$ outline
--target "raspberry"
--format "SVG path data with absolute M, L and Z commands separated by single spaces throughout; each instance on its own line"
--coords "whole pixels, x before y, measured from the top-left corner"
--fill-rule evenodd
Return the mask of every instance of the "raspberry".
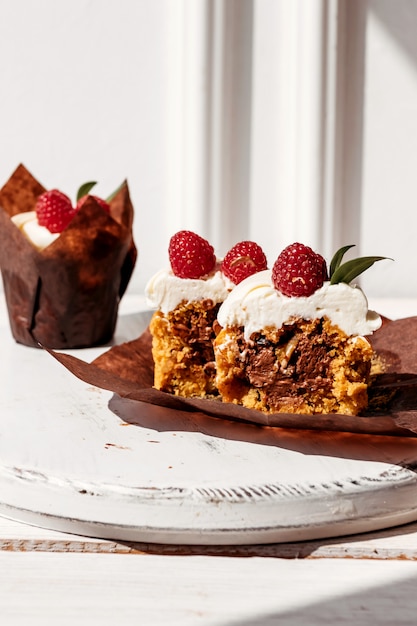
M 72 206 L 71 200 L 63 193 L 56 189 L 52 189 L 43 193 L 38 197 L 35 209 L 37 215 L 38 223 L 42 226 L 46 227 L 51 233 L 61 233 L 68 225 L 76 213 Z
M 250 241 L 242 241 L 231 248 L 225 256 L 222 263 L 221 268 L 222 272 L 236 285 L 249 276 L 267 268 L 267 262 L 266 257 L 262 249 L 257 243 Z
M 322 286 L 327 277 L 327 268 L 326 263 L 323 257 L 315 252 L 309 247 L 299 243 L 293 243 L 285 248 L 278 257 L 272 269 L 272 280 L 275 288 L 287 296 L 309 296 Z
M 92 197 L 100 206 L 100 207 L 108 213 L 110 212 L 110 206 L 106 201 L 99 197 L 94 195 L 90 196 L 89 195 L 85 195 L 79 199 L 76 206 L 76 211 L 78 211 L 83 205 L 88 197 Z
M 189 278 L 198 279 L 210 273 L 215 268 L 216 260 L 213 247 L 204 239 L 192 231 L 182 230 L 173 235 L 169 244 L 169 258 L 172 270 L 175 276 L 182 278 Z

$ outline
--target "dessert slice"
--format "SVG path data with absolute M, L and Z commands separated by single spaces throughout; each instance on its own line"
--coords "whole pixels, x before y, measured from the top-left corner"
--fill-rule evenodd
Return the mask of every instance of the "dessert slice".
M 382 257 L 365 257 L 341 264 L 342 258 L 351 245 L 341 249 L 333 258 L 328 276 L 326 261 L 309 247 L 296 243 L 284 249 L 271 269 L 258 273 L 241 282 L 228 297 L 219 309 L 218 322 L 221 327 L 214 344 L 216 367 L 216 385 L 224 401 L 269 413 L 279 412 L 296 413 L 340 413 L 354 415 L 364 410 L 368 403 L 368 389 L 373 361 L 373 351 L 366 336 L 381 326 L 381 318 L 376 313 L 369 311 L 365 295 L 359 287 L 350 283 L 356 276 Z
M 216 257 L 213 248 L 208 241 L 190 231 L 179 231 L 170 239 L 169 252 L 170 268 L 159 271 L 148 283 L 146 293 L 149 305 L 156 309 L 149 324 L 152 337 L 152 352 L 154 363 L 154 386 L 160 390 L 187 397 L 195 396 L 199 397 L 216 396 L 218 392 L 215 383 L 215 367 L 213 347 L 218 309 L 237 281 L 266 266 L 265 256 L 253 242 L 242 242 L 233 247 L 224 266 Z

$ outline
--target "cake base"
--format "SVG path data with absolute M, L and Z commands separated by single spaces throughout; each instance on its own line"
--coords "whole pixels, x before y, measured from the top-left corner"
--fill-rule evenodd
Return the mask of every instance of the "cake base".
M 223 328 L 215 340 L 216 373 L 216 385 L 224 401 L 269 413 L 283 412 L 290 413 L 341 413 L 356 416 L 368 406 L 368 387 L 374 350 L 364 337 L 349 337 L 325 318 L 311 321 L 296 319 L 278 329 L 268 328 L 252 334 L 249 340 L 245 340 L 242 327 Z
M 150 323 L 150 331 L 152 335 L 152 353 L 154 361 L 154 388 L 184 397 L 206 397 L 218 394 L 215 384 L 215 369 L 213 343 L 215 336 L 213 325 L 216 321 L 219 304 L 214 304 L 211 299 L 188 303 L 182 303 L 173 310 L 166 314 L 159 311 L 154 313 Z

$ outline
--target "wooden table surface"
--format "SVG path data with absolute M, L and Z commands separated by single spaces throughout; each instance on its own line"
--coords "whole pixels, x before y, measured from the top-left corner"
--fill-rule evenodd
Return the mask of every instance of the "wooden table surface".
M 148 624 L 269 626 L 273 624 L 305 625 L 332 624 L 364 624 L 415 625 L 417 621 L 417 523 L 377 532 L 360 535 L 295 543 L 245 546 L 201 546 L 161 545 L 103 540 L 61 533 L 0 518 L 0 624 L 25 626 L 57 624 Z M 409 300 L 371 300 L 369 305 L 392 319 L 417 314 L 417 299 Z

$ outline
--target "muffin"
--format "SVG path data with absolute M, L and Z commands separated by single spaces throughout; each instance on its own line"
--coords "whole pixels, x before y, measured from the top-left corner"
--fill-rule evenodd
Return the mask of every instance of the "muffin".
M 217 314 L 221 304 L 238 281 L 247 275 L 266 265 L 265 255 L 257 249 L 257 257 L 253 253 L 254 243 L 242 242 L 233 247 L 222 261 L 217 258 L 209 241 L 190 231 L 180 231 L 171 238 L 168 249 L 170 264 L 169 269 L 163 269 L 150 279 L 146 288 L 148 304 L 156 310 L 150 322 L 150 331 L 152 335 L 152 352 L 154 364 L 154 388 L 185 397 L 214 397 L 219 394 L 215 382 L 216 377 L 213 344 L 216 333 Z M 255 261 L 248 256 L 249 247 Z
M 0 264 L 11 330 L 16 341 L 28 346 L 43 346 L 55 349 L 83 348 L 107 343 L 113 336 L 118 313 L 118 306 L 130 280 L 136 261 L 137 253 L 132 233 L 133 209 L 126 180 L 106 203 L 88 193 L 94 182 L 80 188 L 81 194 L 74 208 L 66 195 L 57 190 L 47 190 L 20 164 L 0 192 Z
M 216 370 L 216 386 L 224 401 L 268 413 L 298 413 L 313 414 L 338 413 L 357 415 L 368 406 L 368 389 L 375 361 L 373 349 L 367 337 L 381 326 L 381 317 L 368 309 L 367 300 L 362 290 L 351 282 L 356 275 L 383 257 L 369 257 L 341 263 L 344 253 L 352 246 L 347 246 L 334 255 L 329 275 L 325 260 L 306 245 L 294 243 L 282 252 L 271 270 L 265 270 L 246 279 L 235 288 L 219 309 L 218 322 L 221 329 L 214 342 Z

